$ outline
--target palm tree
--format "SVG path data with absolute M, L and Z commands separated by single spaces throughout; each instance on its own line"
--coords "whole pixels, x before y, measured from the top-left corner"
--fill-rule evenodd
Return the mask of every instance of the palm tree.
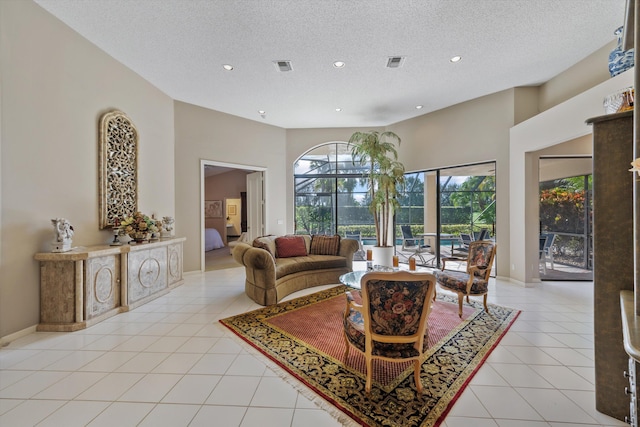
M 376 234 L 376 246 L 384 247 L 389 246 L 389 225 L 393 217 L 393 213 L 399 206 L 396 196 L 398 192 L 398 185 L 404 183 L 404 166 L 397 159 L 398 157 L 394 142 L 399 145 L 401 140 L 394 132 L 383 132 L 371 131 L 369 132 L 355 132 L 349 140 L 354 165 L 358 163 L 363 164 L 369 164 L 368 179 L 368 190 L 370 198 L 369 210 L 373 215 Z

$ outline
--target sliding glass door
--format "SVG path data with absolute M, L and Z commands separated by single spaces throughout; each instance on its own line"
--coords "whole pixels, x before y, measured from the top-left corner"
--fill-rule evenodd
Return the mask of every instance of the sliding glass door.
M 400 225 L 409 225 L 414 235 L 419 234 L 424 238 L 424 243 L 429 245 L 429 250 L 434 256 L 430 262 L 435 266 L 440 267 L 442 257 L 463 256 L 461 235 L 468 235 L 472 239 L 495 239 L 496 229 L 496 194 L 495 161 L 479 164 L 469 165 L 410 173 L 406 175 L 406 189 L 400 200 L 401 208 L 396 218 L 398 236 Z
M 540 202 L 539 211 L 541 236 L 548 236 L 548 249 L 542 254 L 540 276 L 541 280 L 580 280 L 589 281 L 593 280 L 592 209 L 592 157 L 544 157 L 539 159 L 539 170 Z

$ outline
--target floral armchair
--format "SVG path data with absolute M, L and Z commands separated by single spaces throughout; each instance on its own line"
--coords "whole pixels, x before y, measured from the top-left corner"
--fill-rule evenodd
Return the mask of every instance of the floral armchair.
M 467 259 L 467 268 L 466 272 L 444 270 L 435 272 L 437 283 L 442 287 L 458 294 L 459 312 L 459 316 L 462 317 L 463 299 L 465 295 L 469 303 L 469 295 L 479 296 L 483 295 L 483 302 L 484 308 L 488 313 L 487 303 L 488 283 L 493 261 L 496 251 L 496 244 L 491 241 L 472 241 L 469 246 L 469 253 Z
M 361 292 L 362 304 L 357 304 L 352 293 L 347 293 L 347 305 L 344 315 L 345 363 L 348 359 L 350 346 L 352 346 L 364 353 L 366 364 L 366 380 L 365 391 L 369 393 L 372 385 L 373 359 L 379 359 L 398 362 L 410 360 L 414 360 L 414 377 L 417 391 L 422 393 L 422 383 L 420 379 L 421 358 L 428 345 L 427 332 L 427 320 L 435 290 L 435 276 L 429 273 L 399 272 L 374 272 L 365 274 L 361 280 Z

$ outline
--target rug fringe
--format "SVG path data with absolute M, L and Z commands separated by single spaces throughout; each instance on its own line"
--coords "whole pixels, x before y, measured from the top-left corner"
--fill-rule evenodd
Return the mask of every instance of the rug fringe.
M 252 355 L 258 354 L 264 358 L 259 359 L 279 377 L 292 386 L 299 392 L 318 407 L 328 413 L 341 424 L 346 427 L 361 427 L 361 424 L 355 421 L 342 411 L 338 409 L 335 405 L 327 401 L 308 387 L 297 378 L 284 369 L 275 362 L 262 354 L 259 350 L 235 334 L 228 334 Z

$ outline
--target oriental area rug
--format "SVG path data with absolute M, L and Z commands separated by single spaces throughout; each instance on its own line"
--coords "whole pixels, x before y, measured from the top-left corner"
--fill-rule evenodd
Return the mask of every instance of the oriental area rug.
M 458 315 L 457 299 L 439 293 L 428 320 L 429 349 L 425 355 L 421 375 L 424 393 L 418 394 L 415 387 L 412 362 L 397 363 L 374 360 L 372 391 L 365 394 L 365 363 L 363 355 L 352 347 L 346 360 L 342 321 L 346 300 L 347 286 L 338 286 L 323 291 L 239 315 L 220 320 L 230 330 L 275 363 L 277 372 L 285 378 L 296 378 L 295 384 L 301 392 L 346 425 L 381 426 L 439 426 L 470 380 L 518 316 L 520 311 L 490 304 L 488 314 L 478 302 L 465 303 L 462 320 Z

